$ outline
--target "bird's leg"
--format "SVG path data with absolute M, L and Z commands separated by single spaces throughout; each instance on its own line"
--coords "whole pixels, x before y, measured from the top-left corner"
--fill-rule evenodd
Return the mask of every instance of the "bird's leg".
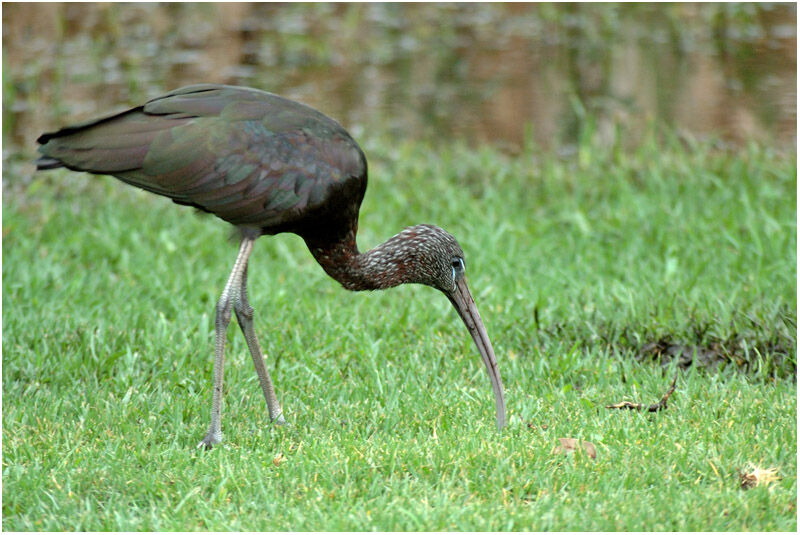
M 211 420 L 208 432 L 197 447 L 209 449 L 222 440 L 221 425 L 221 410 L 226 338 L 227 328 L 230 322 L 232 305 L 239 300 L 241 286 L 248 259 L 253 247 L 254 238 L 244 236 L 234 266 L 216 306 L 214 371 L 213 384 Z
M 256 336 L 253 324 L 254 312 L 248 301 L 247 292 L 247 265 L 245 265 L 240 287 L 238 299 L 234 301 L 234 309 L 240 326 L 246 341 L 254 363 L 259 380 L 268 408 L 270 420 L 279 425 L 284 425 L 286 422 L 283 416 L 281 407 L 277 399 L 272 381 L 265 364 L 261 348 Z

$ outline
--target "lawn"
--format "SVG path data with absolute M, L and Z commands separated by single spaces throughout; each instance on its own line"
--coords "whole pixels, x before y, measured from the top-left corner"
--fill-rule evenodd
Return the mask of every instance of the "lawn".
M 465 250 L 470 285 L 493 342 L 506 388 L 509 424 L 497 432 L 489 381 L 470 338 L 446 299 L 431 288 L 415 286 L 368 294 L 347 293 L 324 274 L 296 235 L 259 239 L 250 264 L 250 292 L 258 332 L 290 426 L 271 427 L 249 355 L 238 328 L 230 328 L 223 415 L 224 446 L 205 452 L 194 447 L 206 431 L 210 411 L 214 306 L 237 251 L 227 224 L 109 179 L 62 171 L 34 174 L 26 158 L 5 160 L 3 183 L 3 530 L 797 530 L 796 259 L 796 159 L 753 144 L 736 150 L 655 130 L 632 146 L 600 146 L 588 134 L 573 154 L 556 156 L 532 146 L 515 155 L 453 143 L 436 146 L 363 135 L 371 177 L 361 214 L 359 244 L 365 251 L 411 223 L 434 222 L 453 232 Z M 605 405 L 624 400 L 655 404 L 677 372 L 677 388 L 664 412 L 609 411 Z M 592 441 L 598 456 L 555 452 L 559 437 Z M 739 476 L 756 468 L 777 470 L 778 480 L 744 490 Z

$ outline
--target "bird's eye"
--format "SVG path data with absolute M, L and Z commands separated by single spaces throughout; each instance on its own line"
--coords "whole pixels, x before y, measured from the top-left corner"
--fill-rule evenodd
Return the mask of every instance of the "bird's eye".
M 465 267 L 463 259 L 459 257 L 454 257 L 451 263 L 452 267 L 455 272 L 463 272 L 465 269 Z

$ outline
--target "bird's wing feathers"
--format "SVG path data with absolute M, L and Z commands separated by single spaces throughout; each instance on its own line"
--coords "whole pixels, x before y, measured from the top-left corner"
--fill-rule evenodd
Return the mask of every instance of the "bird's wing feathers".
M 176 90 L 131 110 L 41 136 L 42 167 L 52 167 L 53 160 L 71 169 L 114 175 L 127 182 L 149 191 L 170 197 L 178 203 L 196 206 L 237 225 L 275 226 L 288 224 L 304 212 L 322 205 L 333 190 L 348 180 L 366 180 L 366 163 L 360 149 L 339 124 L 309 107 L 265 92 L 225 86 L 200 85 Z

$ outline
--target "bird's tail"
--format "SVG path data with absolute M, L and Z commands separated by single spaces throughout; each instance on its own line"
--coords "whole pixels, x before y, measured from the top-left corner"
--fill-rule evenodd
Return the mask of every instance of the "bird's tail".
M 99 174 L 107 174 L 135 169 L 140 166 L 149 144 L 158 132 L 136 130 L 136 121 L 142 118 L 142 106 L 62 128 L 57 131 L 42 134 L 37 140 L 41 157 L 36 161 L 37 171 L 64 167 L 78 171 L 86 171 Z
M 46 170 L 59 168 L 64 166 L 63 162 L 57 159 L 46 156 L 42 156 L 35 161 L 37 171 L 38 170 Z

